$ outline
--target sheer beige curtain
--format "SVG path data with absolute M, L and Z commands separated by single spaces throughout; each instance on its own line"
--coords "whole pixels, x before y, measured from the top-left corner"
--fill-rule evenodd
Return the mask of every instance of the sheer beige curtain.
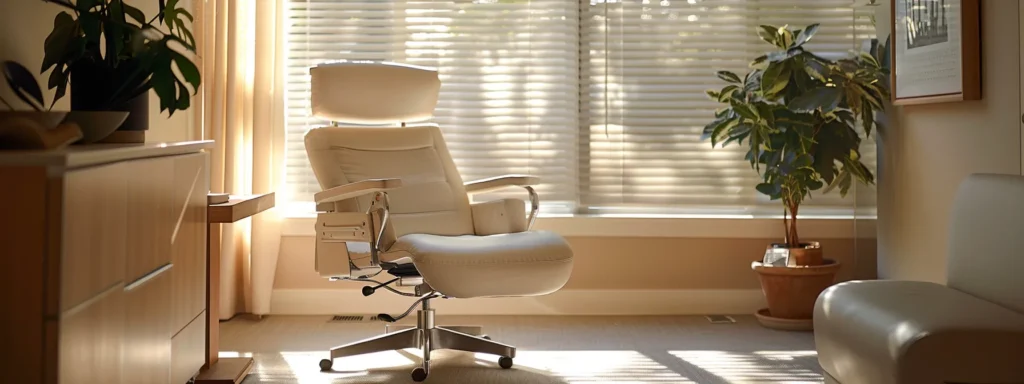
M 201 26 L 198 30 L 204 82 L 201 111 L 203 138 L 217 141 L 211 157 L 211 191 L 235 194 L 251 194 L 277 191 L 282 179 L 284 148 L 283 16 L 283 0 L 236 1 L 230 0 L 196 0 L 195 7 Z M 220 318 L 225 319 L 239 313 L 268 314 L 280 244 L 280 218 L 275 209 L 232 224 L 223 225 L 221 233 Z

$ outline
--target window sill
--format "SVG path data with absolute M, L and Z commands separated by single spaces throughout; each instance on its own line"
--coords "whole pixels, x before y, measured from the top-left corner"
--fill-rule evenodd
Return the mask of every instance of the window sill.
M 755 218 L 740 216 L 652 216 L 543 215 L 535 222 L 534 229 L 552 231 L 567 237 L 663 237 L 688 238 L 783 238 L 783 225 L 780 218 Z M 871 239 L 876 237 L 876 221 L 874 217 L 830 217 L 826 218 L 810 217 L 800 219 L 801 238 L 809 240 L 847 238 L 860 238 Z M 314 236 L 315 216 L 311 214 L 284 218 L 282 236 Z

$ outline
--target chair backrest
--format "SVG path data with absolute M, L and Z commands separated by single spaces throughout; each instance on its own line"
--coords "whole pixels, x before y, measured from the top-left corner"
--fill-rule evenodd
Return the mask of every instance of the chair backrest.
M 404 186 L 389 192 L 392 229 L 395 237 L 410 233 L 421 233 L 452 236 L 473 234 L 474 230 L 468 197 L 461 177 L 450 155 L 439 129 L 435 124 L 398 128 L 328 127 L 312 129 L 305 135 L 305 147 L 313 170 L 322 188 L 326 189 L 367 179 L 400 178 Z M 372 195 L 336 204 L 336 211 L 364 211 L 370 206 Z
M 948 286 L 1024 314 L 1024 233 L 1024 176 L 977 174 L 968 176 L 960 186 L 955 199 L 951 219 L 948 262 Z
M 437 71 L 431 68 L 392 63 L 356 63 L 324 63 L 310 69 L 312 111 L 315 116 L 333 121 L 341 126 L 316 128 L 305 135 L 305 147 L 313 170 L 323 190 L 368 179 L 397 178 L 402 179 L 403 187 L 389 192 L 391 225 L 383 240 L 386 247 L 396 237 L 409 233 L 423 233 L 441 235 L 465 235 L 474 233 L 469 201 L 461 178 L 445 144 L 439 128 L 431 123 L 405 127 L 406 123 L 427 120 L 432 116 L 438 98 L 440 83 Z M 364 211 L 369 207 L 372 196 L 366 196 L 355 200 L 336 203 L 333 210 L 341 212 Z M 389 125 L 384 127 L 343 126 L 347 124 Z

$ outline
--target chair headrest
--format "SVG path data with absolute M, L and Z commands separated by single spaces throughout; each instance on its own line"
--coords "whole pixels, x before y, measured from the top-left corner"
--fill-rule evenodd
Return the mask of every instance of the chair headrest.
M 440 85 L 437 71 L 432 68 L 393 63 L 340 62 L 321 64 L 310 68 L 311 82 L 311 107 L 314 116 L 332 121 L 356 124 L 390 124 L 423 121 L 431 118 L 437 102 Z

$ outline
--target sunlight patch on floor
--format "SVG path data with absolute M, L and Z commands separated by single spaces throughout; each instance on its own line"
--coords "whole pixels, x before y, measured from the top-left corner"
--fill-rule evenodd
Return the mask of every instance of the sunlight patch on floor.
M 644 383 L 695 383 L 637 351 L 519 351 L 515 360 L 515 365 L 520 368 L 542 372 L 562 379 L 569 383 L 612 383 L 621 384 Z M 497 357 L 484 354 L 476 354 L 479 360 L 497 362 Z
M 347 357 L 335 360 L 335 370 L 331 372 L 322 372 L 318 369 L 320 360 L 329 356 L 328 352 L 304 352 L 281 352 L 280 355 L 286 363 L 299 384 L 330 384 L 337 379 L 341 379 L 368 376 L 372 370 L 384 369 L 411 365 L 415 363 L 398 351 L 390 351 Z
M 816 362 L 817 355 L 815 351 L 760 351 L 752 352 L 704 351 L 669 351 L 669 353 L 732 384 L 761 383 L 780 383 L 792 384 L 819 383 L 823 382 L 823 377 L 811 368 Z

